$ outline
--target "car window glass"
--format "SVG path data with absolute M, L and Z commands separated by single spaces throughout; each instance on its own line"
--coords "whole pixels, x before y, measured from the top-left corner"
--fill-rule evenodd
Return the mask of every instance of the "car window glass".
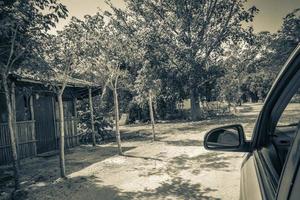
M 294 126 L 298 124 L 300 119 L 300 89 L 299 87 L 297 92 L 296 92 L 291 100 L 287 106 L 284 110 L 277 124 L 277 127 L 288 126 Z
M 300 91 L 299 86 L 295 93 L 295 90 L 291 91 L 293 94 L 291 100 L 289 95 L 285 97 L 290 99 L 280 116 L 279 120 L 276 126 L 275 133 L 271 137 L 271 142 L 261 151 L 263 155 L 266 162 L 266 166 L 268 166 L 271 179 L 273 180 L 274 189 L 276 189 L 278 185 L 278 181 L 283 169 L 283 167 L 287 159 L 289 150 L 293 141 L 295 135 L 296 129 L 300 119 Z

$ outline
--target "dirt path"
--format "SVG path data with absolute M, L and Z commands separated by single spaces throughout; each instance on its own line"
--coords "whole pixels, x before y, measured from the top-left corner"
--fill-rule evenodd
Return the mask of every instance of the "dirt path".
M 27 199 L 99 199 L 103 200 L 110 199 L 148 199 L 226 199 L 231 200 L 238 199 L 239 191 L 240 166 L 244 154 L 238 153 L 231 153 L 209 152 L 203 149 L 203 135 L 211 128 L 222 125 L 241 122 L 250 136 L 254 121 L 260 106 L 251 105 L 242 107 L 238 117 L 229 117 L 217 120 L 208 120 L 200 122 L 160 123 L 157 128 L 159 141 L 150 143 L 150 125 L 136 126 L 122 126 L 123 135 L 140 136 L 122 141 L 126 156 L 116 156 L 117 149 L 114 143 L 98 146 L 94 148 L 90 146 L 77 147 L 67 154 L 66 161 L 68 180 L 57 180 L 58 171 L 58 159 L 54 157 L 46 159 L 36 158 L 25 163 L 22 170 L 24 186 L 28 192 Z

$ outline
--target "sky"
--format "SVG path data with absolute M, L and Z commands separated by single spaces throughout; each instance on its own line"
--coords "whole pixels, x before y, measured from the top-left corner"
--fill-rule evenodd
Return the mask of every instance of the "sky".
M 258 12 L 260 13 L 255 16 L 254 20 L 253 25 L 255 32 L 265 31 L 276 32 L 281 26 L 283 21 L 283 17 L 284 17 L 295 9 L 300 7 L 300 0 L 248 0 L 247 5 L 247 6 L 254 5 L 261 11 Z
M 253 23 L 251 24 L 253 27 L 255 32 L 265 31 L 269 31 L 273 33 L 277 31 L 281 26 L 282 22 L 282 18 L 295 9 L 300 7 L 300 0 L 248 0 L 245 7 L 249 7 L 254 5 L 261 11 L 256 16 Z M 80 19 L 83 19 L 83 16 L 87 14 L 92 15 L 96 13 L 99 8 L 103 11 L 111 9 L 106 5 L 105 0 L 60 0 L 60 2 L 67 6 L 69 12 L 69 16 L 66 20 L 62 20 L 58 23 L 56 28 L 52 29 L 50 33 L 54 33 L 58 30 L 62 30 L 63 28 L 68 22 L 72 15 Z M 112 3 L 117 7 L 121 8 L 125 8 L 124 0 L 111 0 Z

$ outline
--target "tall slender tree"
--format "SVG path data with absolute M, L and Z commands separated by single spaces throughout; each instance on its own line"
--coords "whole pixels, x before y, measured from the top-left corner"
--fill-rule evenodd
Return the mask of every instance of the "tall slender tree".
M 60 174 L 62 178 L 66 178 L 65 169 L 65 160 L 64 156 L 65 142 L 65 131 L 63 96 L 65 89 L 70 79 L 77 73 L 82 73 L 83 70 L 87 70 L 87 68 L 82 65 L 84 58 L 82 54 L 81 49 L 85 43 L 84 40 L 85 40 L 83 32 L 82 24 L 83 22 L 73 17 L 68 25 L 64 29 L 63 31 L 58 32 L 58 35 L 56 36 L 49 37 L 49 40 L 45 43 L 46 55 L 45 54 L 46 59 L 50 65 L 54 75 L 56 81 L 52 82 L 52 88 L 57 95 L 58 106 L 59 110 L 59 129 L 60 133 L 59 148 Z
M 12 149 L 15 183 L 15 189 L 19 189 L 19 168 L 17 164 L 19 158 L 17 151 L 16 133 L 14 128 L 15 124 L 13 123 L 14 115 L 12 108 L 13 108 L 11 96 L 11 84 L 8 76 L 15 70 L 19 68 L 23 68 L 22 64 L 24 61 L 29 62 L 29 58 L 34 58 L 38 57 L 38 49 L 41 39 L 51 27 L 55 26 L 55 23 L 58 22 L 59 18 L 65 18 L 67 15 L 67 11 L 66 7 L 55 0 L 13 0 L 11 1 L 2 1 L 0 8 L 0 24 L 1 28 L 0 35 L 0 56 L 1 54 L 0 63 L 1 83 L 4 89 L 6 105 L 8 114 L 8 124 Z
M 103 85 L 103 90 L 102 95 L 103 97 L 108 87 L 113 92 L 114 102 L 114 112 L 116 135 L 116 139 L 118 147 L 118 151 L 120 155 L 123 155 L 120 132 L 119 121 L 120 114 L 119 105 L 119 90 L 125 86 L 124 81 L 129 74 L 127 73 L 128 59 L 128 54 L 130 54 L 130 45 L 131 45 L 123 33 L 119 30 L 117 25 L 114 20 L 108 20 L 108 24 L 103 21 L 106 16 L 108 19 L 110 16 L 107 12 L 105 16 L 99 12 L 92 16 L 85 16 L 85 23 L 84 27 L 86 35 L 86 43 L 87 45 L 85 51 L 87 58 L 86 63 L 90 66 L 93 72 L 94 76 L 101 85 Z

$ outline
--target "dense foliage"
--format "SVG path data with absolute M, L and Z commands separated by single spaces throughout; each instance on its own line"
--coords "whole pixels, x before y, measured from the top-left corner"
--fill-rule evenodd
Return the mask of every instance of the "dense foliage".
M 109 20 L 108 26 L 101 21 L 100 27 L 106 31 L 101 31 L 101 47 L 96 49 L 105 49 L 109 45 L 104 45 L 103 41 L 112 41 L 113 33 L 122 38 L 121 42 L 125 44 L 122 48 L 122 55 L 118 52 L 108 58 L 115 61 L 115 56 L 123 60 L 129 80 L 121 89 L 120 93 L 128 93 L 120 98 L 122 112 L 129 112 L 130 122 L 149 120 L 149 108 L 147 103 L 150 90 L 153 94 L 155 118 L 164 119 L 193 119 L 204 118 L 211 114 L 217 107 L 217 113 L 224 113 L 224 105 L 228 105 L 230 112 L 230 107 L 238 105 L 244 102 L 255 102 L 264 100 L 271 85 L 278 72 L 291 52 L 299 42 L 299 8 L 285 17 L 281 29 L 276 33 L 272 34 L 268 32 L 254 33 L 252 26 L 247 26 L 247 22 L 252 21 L 258 11 L 257 7 L 252 7 L 246 10 L 244 6 L 244 1 L 175 1 L 171 0 L 161 1 L 128 0 L 126 10 L 121 10 L 115 7 L 109 2 L 112 12 L 99 13 L 91 18 L 100 18 Z M 190 115 L 188 116 L 185 109 L 187 99 L 190 100 Z M 220 102 L 220 106 L 213 106 L 216 101 Z M 106 65 L 105 61 L 100 65 Z
M 30 54 L 43 55 L 46 62 L 52 66 L 52 70 L 56 72 L 69 68 L 67 75 L 79 77 L 94 82 L 103 86 L 103 94 L 99 102 L 111 115 L 113 111 L 113 90 L 117 91 L 121 113 L 129 113 L 129 122 L 150 120 L 148 103 L 150 91 L 152 96 L 155 117 L 159 119 L 196 119 L 206 117 L 210 109 L 214 109 L 211 102 L 219 102 L 223 105 L 235 106 L 248 101 L 255 102 L 264 100 L 273 80 L 289 55 L 299 42 L 299 16 L 300 10 L 296 9 L 284 18 L 282 26 L 278 32 L 273 34 L 268 32 L 254 33 L 252 27 L 247 25 L 259 10 L 254 6 L 247 10 L 244 5 L 245 0 L 233 1 L 178 1 L 170 0 L 164 1 L 126 0 L 126 9 L 121 10 L 108 1 L 111 11 L 99 12 L 92 16 L 88 15 L 82 21 L 73 17 L 69 24 L 55 36 L 48 35 L 46 31 L 58 21 L 59 17 L 66 17 L 67 8 L 55 1 L 5 1 L 5 5 L 1 7 L 1 23 L 6 24 L 1 31 L 1 52 L 5 52 L 5 47 L 10 44 L 8 39 L 13 37 L 16 30 L 21 32 L 16 37 L 15 50 L 11 59 L 13 64 L 28 61 Z M 1 58 L 3 63 L 8 59 L 9 53 L 4 53 Z M 18 21 L 17 15 L 24 15 L 26 20 Z M 44 15 L 38 14 L 47 7 Z M 186 100 L 190 101 L 190 106 L 186 105 Z M 190 116 L 186 111 L 189 106 Z M 41 50 L 45 51 L 44 55 Z

